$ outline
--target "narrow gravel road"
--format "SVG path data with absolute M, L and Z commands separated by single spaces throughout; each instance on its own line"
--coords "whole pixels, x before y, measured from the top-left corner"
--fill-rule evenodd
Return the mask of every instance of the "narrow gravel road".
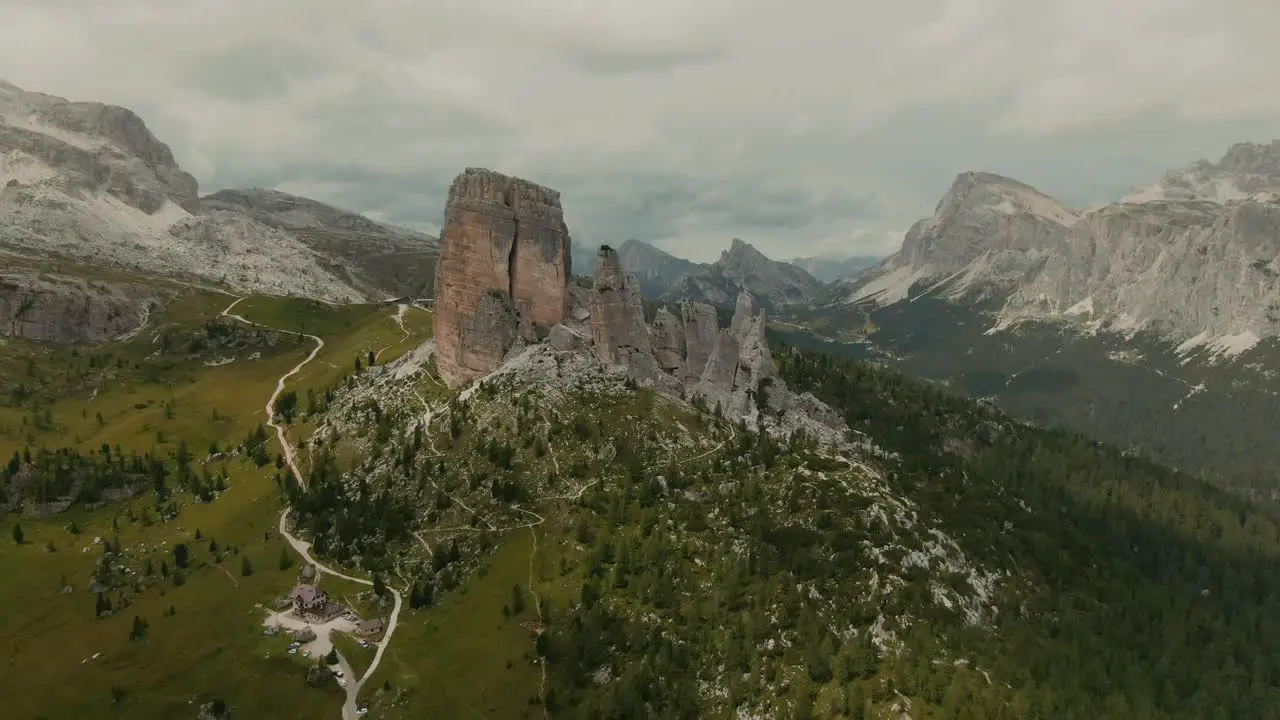
M 305 478 L 296 463 L 294 449 L 286 436 L 286 427 L 275 422 L 274 405 L 284 389 L 287 380 L 299 372 L 314 359 L 324 346 L 324 342 L 320 337 L 276 328 L 268 328 L 231 312 L 245 298 L 241 297 L 232 302 L 221 315 L 249 325 L 302 336 L 313 340 L 316 345 L 306 358 L 278 379 L 275 390 L 264 406 L 268 426 L 275 429 L 285 460 L 298 484 L 305 489 Z M 378 643 L 374 658 L 362 677 L 357 680 L 353 677 L 349 663 L 338 652 L 339 664 L 346 676 L 346 697 L 342 711 L 343 720 L 355 720 L 357 716 L 357 700 L 359 692 L 378 667 L 396 629 L 402 606 L 402 595 L 389 585 L 387 590 L 393 594 L 394 606 L 382 640 Z M 366 586 L 373 586 L 371 581 L 341 573 L 317 561 L 310 553 L 311 543 L 298 538 L 289 531 L 287 520 L 292 507 L 286 507 L 280 515 L 279 530 L 296 552 L 308 563 L 314 565 L 319 573 L 327 574 Z

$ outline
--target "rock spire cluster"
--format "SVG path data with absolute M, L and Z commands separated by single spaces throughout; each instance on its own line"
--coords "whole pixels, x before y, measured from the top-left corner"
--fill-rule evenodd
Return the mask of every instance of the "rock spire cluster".
M 731 417 L 757 418 L 767 413 L 784 421 L 789 416 L 837 430 L 845 428 L 841 417 L 808 393 L 796 396 L 778 375 L 765 335 L 766 314 L 756 310 L 751 294 L 741 290 L 730 325 L 721 329 L 714 306 L 693 301 L 656 309 L 649 319 L 637 277 L 624 271 L 617 251 L 602 245 L 591 287 L 571 279 L 569 236 L 557 192 L 538 185 L 487 170 L 468 169 L 454 181 L 446 208 L 437 281 L 435 331 L 440 375 L 453 388 L 492 372 L 512 355 L 543 339 L 557 352 L 590 352 L 603 364 L 634 379 L 637 383 L 679 398 L 700 398 Z

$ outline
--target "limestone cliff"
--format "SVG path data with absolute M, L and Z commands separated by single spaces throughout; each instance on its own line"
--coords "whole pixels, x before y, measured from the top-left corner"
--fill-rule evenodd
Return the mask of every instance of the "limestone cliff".
M 649 330 L 645 323 L 640 289 L 635 276 L 623 271 L 616 251 L 604 245 L 600 250 L 590 308 L 592 333 L 598 357 L 606 364 L 627 364 L 627 359 L 634 353 L 651 353 Z
M 66 344 L 95 344 L 114 339 L 136 330 L 146 323 L 151 307 L 162 302 L 169 295 L 156 289 L 123 283 L 89 282 L 78 278 L 59 276 L 47 273 L 33 274 L 3 272 L 0 276 L 0 336 L 12 336 L 34 341 Z
M 1089 332 L 1107 329 L 1128 335 L 1143 329 L 1178 344 L 1181 354 L 1201 350 L 1214 358 L 1238 356 L 1265 338 L 1280 336 L 1280 194 L 1271 191 L 1280 189 L 1280 141 L 1265 145 L 1237 144 L 1216 164 L 1203 161 L 1167 174 L 1159 184 L 1140 190 L 1120 201 L 1084 211 L 1072 211 L 1025 184 L 986 173 L 966 173 L 959 176 L 932 216 L 911 227 L 898 254 L 839 289 L 839 300 L 888 304 L 929 292 L 954 300 L 995 297 L 1002 305 L 992 333 L 1031 320 L 1077 321 Z
M 436 280 L 435 333 L 440 374 L 451 387 L 460 385 L 494 370 L 519 334 L 521 325 L 547 329 L 565 319 L 570 296 L 569 281 L 571 276 L 570 239 L 557 191 L 486 169 L 467 168 L 452 184 L 446 205 Z
M 74 102 L 55 96 L 26 91 L 0 80 L 0 250 L 40 261 L 51 260 L 215 285 L 238 292 L 305 296 L 340 302 L 360 300 L 366 296 L 333 271 L 330 260 L 287 233 L 259 224 L 236 212 L 203 213 L 195 178 L 181 169 L 170 149 L 153 134 L 139 116 L 125 108 L 93 102 Z

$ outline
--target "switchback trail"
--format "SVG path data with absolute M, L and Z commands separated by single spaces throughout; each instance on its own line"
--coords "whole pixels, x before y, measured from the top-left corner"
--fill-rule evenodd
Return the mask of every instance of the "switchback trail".
M 286 435 L 286 428 L 275 421 L 274 405 L 282 392 L 288 379 L 298 373 L 315 358 L 324 346 L 324 341 L 318 336 L 260 325 L 232 312 L 236 305 L 246 298 L 242 297 L 236 299 L 220 314 L 249 325 L 305 337 L 314 341 L 315 346 L 308 356 L 277 380 L 276 388 L 264 407 L 268 426 L 275 429 L 282 449 L 284 459 L 299 486 L 306 489 L 304 477 L 297 465 L 294 450 Z M 359 692 L 367 681 L 372 677 L 393 637 L 402 607 L 402 597 L 399 591 L 389 586 L 387 590 L 393 595 L 394 605 L 383 639 L 378 643 L 374 658 L 362 677 L 357 680 L 351 675 L 347 661 L 338 653 L 339 663 L 349 679 L 346 685 L 346 697 L 342 711 L 343 720 L 355 720 L 357 716 L 357 700 Z M 308 563 L 314 565 L 318 573 L 327 574 L 366 586 L 373 586 L 371 581 L 341 573 L 317 561 L 310 553 L 311 543 L 298 538 L 290 532 L 287 520 L 292 507 L 286 506 L 281 514 L 278 529 L 293 549 Z

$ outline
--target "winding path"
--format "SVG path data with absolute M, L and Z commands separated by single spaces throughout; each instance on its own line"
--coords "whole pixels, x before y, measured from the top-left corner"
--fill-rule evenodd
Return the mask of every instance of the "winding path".
M 342 712 L 344 720 L 355 720 L 357 716 L 357 700 L 359 692 L 376 671 L 396 629 L 402 606 L 402 597 L 400 592 L 388 585 L 387 589 L 394 597 L 394 606 L 383 639 L 379 642 L 372 662 L 358 681 L 352 676 L 349 663 L 338 652 L 339 664 L 349 679 L 345 687 L 346 697 Z M 275 429 L 283 452 L 283 456 L 299 486 L 305 488 L 304 476 L 297 465 L 293 447 L 286 437 L 286 427 L 275 422 L 274 406 L 288 379 L 299 372 L 316 357 L 324 345 L 324 341 L 318 336 L 275 328 L 265 328 L 281 332 L 305 337 L 315 341 L 315 346 L 307 357 L 278 379 L 275 390 L 264 406 L 268 426 Z M 281 513 L 278 529 L 293 549 L 307 562 L 315 566 L 318 572 L 367 586 L 374 585 L 371 581 L 341 573 L 319 562 L 311 554 L 311 543 L 296 537 L 288 528 L 288 517 L 292 508 L 287 505 Z M 251 326 L 264 327 L 232 312 L 236 305 L 246 298 L 240 297 L 234 301 L 220 314 Z

